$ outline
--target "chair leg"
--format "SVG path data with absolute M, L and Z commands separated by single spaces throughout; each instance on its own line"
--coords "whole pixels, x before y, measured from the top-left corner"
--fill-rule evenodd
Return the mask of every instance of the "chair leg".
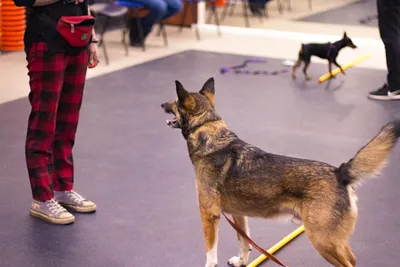
M 212 0 L 212 13 L 214 16 L 215 23 L 217 28 L 217 32 L 218 36 L 221 36 L 222 35 L 220 27 L 220 21 L 217 10 L 216 4 L 216 0 Z
M 249 28 L 250 26 L 249 18 L 248 13 L 248 1 L 246 0 L 243 3 L 243 8 L 245 23 L 245 27 Z
M 267 18 L 269 18 L 268 6 L 264 6 L 266 7 L 263 9 L 264 16 Z
M 159 28 L 158 28 L 156 36 L 158 37 L 161 36 L 162 32 L 162 23 L 160 23 L 159 26 Z
M 121 20 L 122 34 L 122 41 L 125 51 L 125 55 L 128 56 L 129 54 L 129 49 L 128 44 L 126 40 L 126 38 L 128 31 L 127 24 L 128 19 L 127 16 L 123 15 L 125 16 L 121 16 Z
M 285 0 L 287 1 L 288 9 L 289 12 L 292 12 L 291 0 Z
M 284 13 L 283 12 L 283 6 L 280 0 L 277 0 L 278 9 L 280 14 Z
M 226 16 L 228 12 L 228 10 L 231 5 L 231 1 L 229 0 L 228 1 L 226 5 L 225 4 L 221 17 L 221 21 L 224 21 Z
M 234 4 L 231 4 L 231 9 L 229 15 L 230 16 L 232 17 L 234 13 L 234 10 L 238 1 L 239 0 L 236 0 Z
M 167 46 L 168 46 L 168 42 L 167 33 L 165 28 L 165 24 L 161 23 L 159 28 L 159 32 L 162 34 L 164 41 L 164 45 Z
M 195 11 L 193 0 L 190 0 L 189 4 L 192 11 L 192 19 L 197 18 L 196 9 Z M 198 26 L 198 22 L 196 22 L 195 27 L 196 39 L 199 40 L 200 40 L 200 35 Z M 197 5 L 197 2 L 196 3 Z
M 111 18 L 107 16 L 101 16 L 104 18 L 104 22 L 101 27 L 101 31 L 100 35 L 99 46 L 103 48 L 103 52 L 105 57 L 106 65 L 109 65 L 109 59 L 107 51 L 105 41 L 104 43 L 104 38 L 105 32 L 106 32 L 109 25 L 110 21 Z
M 209 2 L 211 5 L 208 7 L 210 11 L 208 17 L 206 21 L 207 24 L 211 24 L 212 19 L 213 15 L 213 11 L 214 11 L 213 9 L 214 7 L 212 3 L 213 3 L 214 0 L 212 0 Z M 207 2 L 206 3 L 207 5 Z
M 187 15 L 188 9 L 191 7 L 189 6 L 192 0 L 189 0 L 189 3 L 188 4 L 184 4 L 184 7 L 182 20 L 180 25 L 179 26 L 179 32 L 182 32 L 185 22 Z

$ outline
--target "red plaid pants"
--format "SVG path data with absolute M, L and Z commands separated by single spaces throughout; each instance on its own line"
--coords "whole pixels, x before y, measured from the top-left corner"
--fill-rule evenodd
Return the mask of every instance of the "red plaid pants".
M 74 55 L 68 55 L 61 53 L 53 53 L 49 51 L 47 44 L 39 42 L 32 44 L 27 56 L 29 81 L 30 87 L 29 99 L 31 106 L 31 111 L 29 117 L 25 148 L 26 160 L 33 198 L 40 201 L 44 201 L 53 198 L 53 190 L 60 191 L 69 190 L 73 188 L 74 175 L 72 151 L 74 144 L 86 75 L 88 60 L 88 54 L 87 49 Z

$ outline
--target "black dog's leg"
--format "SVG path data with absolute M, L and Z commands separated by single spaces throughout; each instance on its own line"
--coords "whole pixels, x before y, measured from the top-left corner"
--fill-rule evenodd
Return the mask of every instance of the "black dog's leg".
M 296 69 L 301 65 L 302 59 L 299 57 L 294 65 L 293 64 L 292 71 L 292 78 L 295 79 L 296 79 Z
M 332 61 L 329 61 L 328 64 L 330 76 L 330 78 L 335 78 L 335 77 L 332 72 Z
M 310 80 L 311 80 L 311 78 L 309 75 L 308 77 L 307 70 L 310 64 L 310 59 L 304 61 L 305 64 L 303 68 L 303 72 L 307 81 Z
M 334 59 L 333 62 L 338 68 L 339 66 L 339 70 L 340 69 L 342 74 L 345 75 L 345 73 L 341 66 L 337 63 L 336 59 Z

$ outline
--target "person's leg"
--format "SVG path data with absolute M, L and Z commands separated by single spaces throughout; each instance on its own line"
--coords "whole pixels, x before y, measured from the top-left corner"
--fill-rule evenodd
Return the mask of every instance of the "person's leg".
M 162 17 L 162 20 L 166 19 L 173 16 L 177 14 L 182 10 L 183 6 L 183 4 L 181 0 L 164 0 L 167 6 L 167 10 L 166 14 Z
M 387 67 L 388 72 L 387 77 L 387 83 L 376 91 L 370 92 L 369 97 L 375 99 L 383 100 L 400 99 L 400 1 L 390 0 L 377 0 L 378 19 L 378 23 L 380 35 L 385 47 Z M 394 94 L 391 98 L 388 94 L 388 92 Z
M 55 200 L 65 207 L 68 207 L 80 212 L 91 212 L 96 209 L 96 205 L 92 202 L 85 199 L 73 191 L 74 175 L 73 155 L 72 151 L 75 141 L 75 137 L 79 120 L 79 115 L 82 101 L 88 63 L 88 53 L 86 50 L 75 55 L 68 57 L 64 81 L 58 107 L 55 135 L 53 148 L 54 152 L 54 169 L 52 177 L 55 194 Z
M 42 218 L 53 223 L 73 223 L 74 217 L 54 201 L 53 196 L 52 173 L 54 169 L 53 162 L 53 145 L 56 123 L 56 116 L 62 85 L 64 80 L 65 66 L 65 56 L 59 53 L 55 54 L 51 53 L 45 43 L 33 43 L 27 55 L 29 80 L 30 88 L 29 99 L 31 106 L 31 110 L 28 121 L 25 149 L 26 162 L 29 176 L 33 200 L 30 212 L 31 215 Z
M 263 16 L 266 5 L 270 0 L 249 0 L 249 6 L 251 11 L 253 15 Z
M 249 1 L 249 5 L 250 11 L 251 11 L 253 15 L 261 15 L 262 13 L 261 9 L 262 5 L 259 0 L 249 0 L 248 3 Z
M 144 37 L 146 38 L 147 36 L 152 30 L 154 24 L 164 17 L 167 11 L 167 4 L 162 0 L 134 0 L 137 2 L 142 4 L 146 7 L 145 8 L 149 9 L 149 13 L 143 18 L 141 20 L 144 32 Z M 131 43 L 137 43 L 138 41 L 137 37 L 131 36 Z M 134 29 L 136 24 L 137 23 L 133 19 L 131 23 L 133 27 Z

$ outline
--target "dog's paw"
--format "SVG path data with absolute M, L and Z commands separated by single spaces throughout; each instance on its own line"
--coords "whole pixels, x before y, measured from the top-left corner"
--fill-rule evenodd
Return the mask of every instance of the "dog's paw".
M 244 267 L 247 265 L 243 264 L 243 263 L 242 259 L 236 256 L 232 257 L 232 258 L 228 260 L 228 265 L 229 265 L 233 267 Z
M 207 262 L 205 266 L 206 267 L 217 267 L 218 263 L 216 262 Z
M 312 79 L 310 76 L 306 76 L 306 80 L 309 81 Z
M 292 74 L 292 79 L 295 80 L 296 79 L 296 75 Z

